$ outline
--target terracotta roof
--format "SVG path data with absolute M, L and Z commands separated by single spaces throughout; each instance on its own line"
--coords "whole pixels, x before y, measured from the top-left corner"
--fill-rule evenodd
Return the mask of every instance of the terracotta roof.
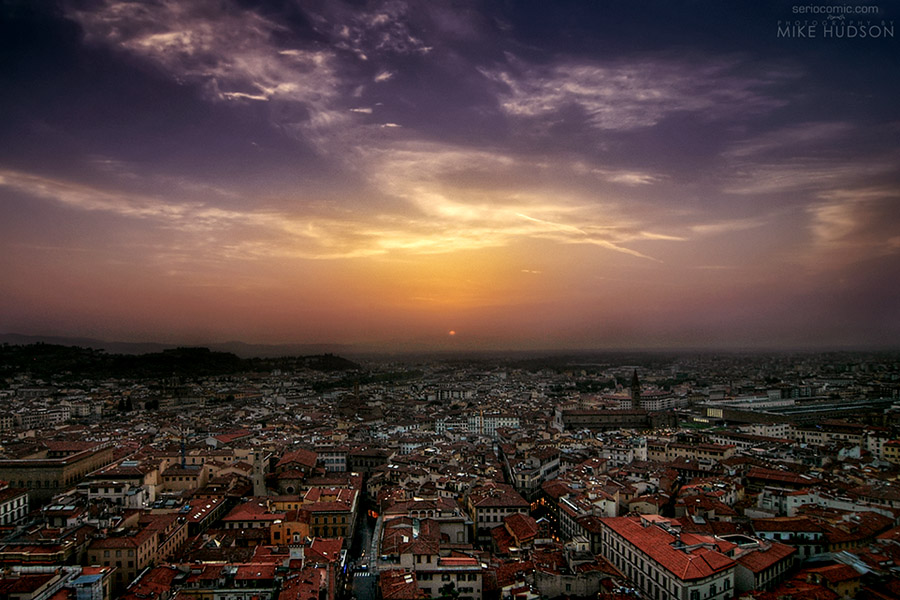
M 380 578 L 382 597 L 385 600 L 414 600 L 423 595 L 420 591 L 414 575 L 401 570 L 388 570 L 379 572 Z
M 634 517 L 613 517 L 602 519 L 603 524 L 619 534 L 681 580 L 701 579 L 733 567 L 735 563 L 732 559 L 715 550 L 704 547 L 700 547 L 688 552 L 674 547 L 672 543 L 676 541 L 676 537 L 659 526 L 653 525 L 642 526 L 640 518 Z
M 343 547 L 343 538 L 315 538 L 309 546 L 307 554 L 307 560 L 316 560 L 320 558 L 324 561 L 329 562 L 335 562 L 339 560 L 342 547 Z
M 237 440 L 251 436 L 253 434 L 248 430 L 242 429 L 231 432 L 214 436 L 214 440 L 215 439 L 223 443 L 230 443 Z
M 736 557 L 737 563 L 755 573 L 759 573 L 798 552 L 794 547 L 776 542 L 772 542 L 761 547 L 744 552 Z
M 53 579 L 56 575 L 52 573 L 44 574 L 35 574 L 25 573 L 15 577 L 5 578 L 0 578 L 0 595 L 5 598 L 7 597 L 29 596 Z
M 253 563 L 239 566 L 235 575 L 235 580 L 255 581 L 264 580 L 274 580 L 276 567 L 276 564 L 260 563 Z
M 327 574 L 324 568 L 313 568 L 307 567 L 298 572 L 287 576 L 282 585 L 282 588 L 278 596 L 278 600 L 318 600 L 319 596 L 319 590 L 327 587 Z
M 290 464 L 299 464 L 309 468 L 313 468 L 316 466 L 318 454 L 314 451 L 303 449 L 299 449 L 288 453 L 283 456 L 276 465 L 277 468 Z
M 806 517 L 787 517 L 783 518 L 759 519 L 752 519 L 753 530 L 759 532 L 779 532 L 798 533 L 802 532 L 815 533 L 821 533 L 823 530 L 821 526 L 810 519 Z
M 504 522 L 508 530 L 519 543 L 534 539 L 538 533 L 538 528 L 536 520 L 532 517 L 521 513 L 514 513 L 504 518 Z
M 491 507 L 505 507 L 526 508 L 531 506 L 511 485 L 505 484 L 491 484 L 475 488 L 470 494 L 470 500 L 474 506 L 478 508 Z
M 853 568 L 847 565 L 841 564 L 835 564 L 822 567 L 806 569 L 810 573 L 819 574 L 831 584 L 835 584 L 861 578 L 861 575 Z
M 119 535 L 96 539 L 89 545 L 91 550 L 97 549 L 136 548 L 140 546 L 151 538 L 155 538 L 157 531 L 149 529 L 136 530 L 132 535 Z
M 784 471 L 769 469 L 759 467 L 755 467 L 750 469 L 746 475 L 748 479 L 754 478 L 763 480 L 796 485 L 808 486 L 821 483 L 819 479 L 805 475 Z

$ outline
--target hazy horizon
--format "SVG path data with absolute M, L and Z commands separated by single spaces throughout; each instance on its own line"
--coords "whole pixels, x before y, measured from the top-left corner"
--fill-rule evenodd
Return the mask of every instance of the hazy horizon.
M 799 15 L 785 2 L 513 2 L 297 2 L 61 0 L 49 3 L 10 2 L 0 10 L 0 185 L 0 332 L 196 346 L 237 340 L 249 344 L 323 344 L 386 352 L 645 349 L 890 349 L 900 337 L 900 56 L 893 30 L 896 5 L 866 3 L 877 10 L 840 19 L 871 32 L 865 39 L 829 36 L 838 22 L 813 11 Z M 788 21 L 815 25 L 817 36 L 804 38 L 779 26 Z

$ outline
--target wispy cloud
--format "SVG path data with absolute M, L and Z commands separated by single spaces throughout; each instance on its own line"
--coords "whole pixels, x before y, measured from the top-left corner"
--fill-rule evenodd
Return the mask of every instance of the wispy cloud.
M 762 195 L 788 192 L 801 193 L 806 192 L 805 200 L 812 200 L 815 195 L 837 189 L 867 186 L 873 179 L 896 172 L 898 156 L 894 148 L 888 151 L 859 143 L 858 138 L 866 129 L 844 121 L 819 121 L 788 125 L 734 142 L 721 153 L 724 160 L 723 191 L 743 195 Z
M 853 158 L 843 157 L 801 157 L 776 161 L 747 162 L 735 167 L 733 172 L 723 186 L 723 191 L 734 194 L 747 195 L 762 195 L 789 192 L 802 192 L 815 193 L 843 187 L 854 183 L 861 184 L 869 179 L 893 172 L 897 165 L 887 157 L 873 159 L 864 157 Z
M 760 215 L 746 218 L 730 219 L 699 223 L 690 226 L 689 229 L 694 232 L 703 235 L 715 235 L 728 234 L 762 227 L 770 223 L 773 217 L 768 215 L 764 216 Z
M 662 175 L 645 170 L 618 168 L 602 167 L 589 164 L 582 161 L 576 161 L 570 165 L 572 170 L 579 174 L 588 174 L 596 176 L 599 179 L 610 183 L 619 184 L 630 186 L 638 186 L 655 184 L 666 178 Z
M 806 208 L 810 216 L 810 229 L 813 239 L 812 253 L 828 252 L 833 255 L 829 259 L 829 264 L 853 262 L 864 258 L 897 253 L 896 233 L 900 224 L 900 216 L 896 210 L 900 196 L 900 189 L 885 187 L 864 187 L 853 189 L 835 189 L 820 194 L 821 201 Z
M 359 6 L 351 6 L 338 1 L 325 3 L 315 9 L 309 8 L 306 12 L 318 31 L 327 36 L 335 48 L 353 53 L 362 60 L 376 59 L 385 54 L 400 55 L 428 53 L 432 49 L 413 28 L 410 23 L 410 8 L 406 2 L 392 0 L 378 5 L 370 10 L 360 10 Z M 390 77 L 390 73 L 383 71 L 374 80 L 383 81 Z
M 536 163 L 515 155 L 495 151 L 475 150 L 437 143 L 399 143 L 390 148 L 364 153 L 361 159 L 374 184 L 386 195 L 406 200 L 413 209 L 407 212 L 408 222 L 418 222 L 423 229 L 437 225 L 444 229 L 478 232 L 475 236 L 465 236 L 456 244 L 467 243 L 477 247 L 506 245 L 517 239 L 538 238 L 565 244 L 586 244 L 649 260 L 657 259 L 627 246 L 631 242 L 642 240 L 683 241 L 681 236 L 648 230 L 626 215 L 622 207 L 611 201 L 605 202 L 578 191 L 568 190 L 562 182 L 544 190 L 536 190 L 521 180 L 521 173 L 566 173 L 565 164 L 543 161 Z M 486 178 L 491 182 L 484 186 L 474 183 Z
M 567 109 L 575 107 L 581 110 L 588 124 L 599 130 L 623 131 L 655 125 L 668 116 L 682 112 L 697 114 L 706 119 L 716 119 L 769 110 L 784 103 L 765 90 L 771 82 L 766 76 L 750 77 L 738 73 L 739 60 L 702 61 L 664 57 L 606 63 L 563 61 L 551 66 L 529 65 L 510 55 L 509 65 L 482 70 L 483 75 L 497 84 L 501 109 L 512 117 L 554 121 Z
M 810 122 L 791 125 L 757 135 L 735 142 L 723 152 L 723 156 L 734 159 L 769 156 L 788 152 L 794 154 L 798 152 L 809 153 L 818 153 L 829 150 L 836 141 L 844 137 L 853 130 L 852 125 L 846 122 Z
M 277 39 L 284 28 L 253 11 L 232 6 L 222 11 L 222 3 L 203 0 L 184 2 L 173 0 L 134 3 L 107 0 L 91 7 L 71 11 L 70 16 L 82 26 L 88 41 L 107 45 L 158 65 L 178 82 L 201 86 L 210 99 L 222 101 L 281 102 L 300 103 L 308 112 L 304 119 L 290 124 L 316 132 L 341 122 L 349 117 L 337 107 L 341 82 L 336 72 L 336 59 L 332 50 L 309 47 L 285 47 Z

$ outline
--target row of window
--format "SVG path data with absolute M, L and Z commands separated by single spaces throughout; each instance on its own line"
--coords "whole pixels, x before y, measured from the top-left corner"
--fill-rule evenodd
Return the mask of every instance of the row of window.
M 22 495 L 4 504 L 0 509 L 0 513 L 10 511 L 25 505 L 26 495 Z
M 649 595 L 658 600 L 669 595 L 678 595 L 679 584 L 655 566 L 654 561 L 639 551 L 632 552 L 628 541 L 620 542 L 619 536 L 613 537 L 611 541 L 604 530 L 603 539 L 607 552 L 603 553 L 624 573 L 641 589 L 653 593 Z M 714 598 L 719 592 L 715 583 L 711 583 L 704 598 Z M 731 578 L 725 577 L 722 581 L 722 592 L 729 590 L 731 586 Z M 695 589 L 690 592 L 690 600 L 701 600 L 700 590 Z
M 328 517 L 326 516 L 322 517 L 316 516 L 313 520 L 313 524 L 328 524 Z M 339 523 L 344 524 L 348 521 L 346 516 L 342 516 L 338 517 L 336 516 L 332 518 L 332 523 L 335 524 Z

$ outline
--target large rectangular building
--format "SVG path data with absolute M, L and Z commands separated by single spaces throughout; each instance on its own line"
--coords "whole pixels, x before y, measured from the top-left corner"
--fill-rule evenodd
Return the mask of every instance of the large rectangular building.
M 7 481 L 11 487 L 23 488 L 28 491 L 29 499 L 33 505 L 42 505 L 55 496 L 77 485 L 89 473 L 113 462 L 113 446 L 88 443 L 72 443 L 59 448 L 51 448 L 21 459 L 0 459 L 0 480 Z
M 723 545 L 733 548 L 733 544 L 707 536 L 680 533 L 678 524 L 658 516 L 642 515 L 601 519 L 601 554 L 629 579 L 645 598 L 656 600 L 729 600 L 735 593 L 735 561 L 725 554 Z

